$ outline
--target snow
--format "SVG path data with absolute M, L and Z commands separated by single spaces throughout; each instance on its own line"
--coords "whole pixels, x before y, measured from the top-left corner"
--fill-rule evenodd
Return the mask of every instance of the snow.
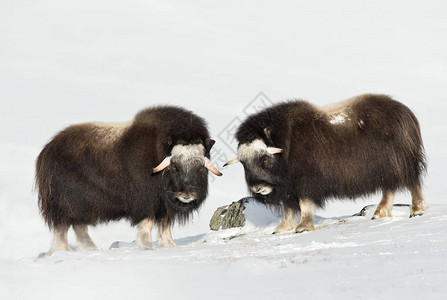
M 82 297 L 93 298 L 99 296 L 120 299 L 124 297 L 157 297 L 172 299 L 179 297 L 193 299 L 225 298 L 238 295 L 246 299 L 272 298 L 277 297 L 295 298 L 297 294 L 316 298 L 339 297 L 362 298 L 420 297 L 443 298 L 447 292 L 445 284 L 447 269 L 445 262 L 447 247 L 445 224 L 447 220 L 447 205 L 438 204 L 430 207 L 430 212 L 425 216 L 409 219 L 409 207 L 394 207 L 394 217 L 380 220 L 370 220 L 375 207 L 370 208 L 366 217 L 318 218 L 316 231 L 308 233 L 271 235 L 275 227 L 269 211 L 248 206 L 247 211 L 256 212 L 255 221 L 248 215 L 248 227 L 208 233 L 176 240 L 178 247 L 143 251 L 135 250 L 132 243 L 120 243 L 120 247 L 111 249 L 104 247 L 97 251 L 58 252 L 48 259 L 23 258 L 17 261 L 1 260 L 0 282 L 9 283 L 1 293 L 7 299 L 25 299 L 63 296 L 73 300 Z M 270 220 L 261 223 L 260 212 Z
M 447 73 L 447 3 L 441 0 L 417 1 L 284 1 L 277 3 L 267 1 L 183 2 L 178 0 L 160 1 L 88 0 L 67 1 L 45 0 L 0 1 L 0 284 L 0 299 L 72 299 L 102 297 L 121 299 L 129 297 L 205 299 L 243 298 L 248 299 L 309 297 L 314 298 L 447 298 L 447 260 L 447 208 L 445 182 L 447 159 L 446 89 Z M 271 235 L 281 218 L 253 202 L 247 207 L 248 221 L 244 228 L 210 233 L 208 223 L 216 208 L 247 196 L 242 165 L 237 164 L 221 169 L 222 165 L 236 156 L 233 135 L 239 121 L 266 104 L 299 97 L 322 107 L 367 92 L 388 94 L 410 106 L 420 121 L 428 159 L 424 191 L 429 208 L 424 216 L 410 219 L 408 207 L 395 207 L 391 218 L 371 221 L 373 206 L 365 217 L 350 217 L 366 205 L 379 203 L 379 195 L 355 201 L 335 201 L 317 212 L 316 231 L 296 234 Z M 43 145 L 63 127 L 82 122 L 127 122 L 139 109 L 156 104 L 173 104 L 187 107 L 207 119 L 215 143 L 212 161 L 225 176 L 217 178 L 211 174 L 209 199 L 188 225 L 173 227 L 173 236 L 178 247 L 140 251 L 133 248 L 136 231 L 126 221 L 114 222 L 89 229 L 99 250 L 58 253 L 47 259 L 36 259 L 37 255 L 49 249 L 51 236 L 38 211 L 33 185 L 35 159 Z M 399 193 L 394 203 L 410 203 L 408 193 Z M 76 247 L 74 233 L 69 231 L 69 243 Z M 108 249 L 117 240 L 118 247 Z

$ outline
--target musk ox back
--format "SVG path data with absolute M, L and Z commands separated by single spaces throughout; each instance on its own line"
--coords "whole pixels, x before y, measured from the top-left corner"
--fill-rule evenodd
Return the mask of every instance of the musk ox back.
M 221 175 L 209 161 L 210 150 L 214 143 L 210 138 L 205 121 L 191 112 L 182 108 L 167 106 L 147 108 L 138 113 L 132 122 L 124 124 L 109 124 L 89 123 L 70 126 L 59 133 L 46 145 L 38 157 L 36 164 L 36 186 L 38 190 L 39 207 L 48 226 L 54 230 L 54 238 L 49 254 L 59 250 L 68 250 L 67 231 L 72 225 L 82 248 L 96 248 L 87 232 L 87 225 L 126 218 L 139 229 L 136 244 L 138 248 L 150 248 L 152 244 L 151 229 L 156 224 L 159 228 L 158 246 L 174 246 L 170 231 L 171 224 L 175 221 L 185 222 L 191 214 L 199 208 L 207 196 L 208 178 L 208 169 L 217 175 Z
M 240 161 L 244 167 L 247 184 L 257 200 L 268 205 L 284 205 L 284 219 L 274 232 L 313 230 L 313 214 L 316 207 L 323 207 L 326 200 L 330 198 L 348 198 L 353 199 L 382 191 L 383 197 L 376 210 L 373 218 L 391 217 L 391 209 L 395 192 L 399 189 L 408 188 L 412 195 L 412 203 L 411 216 L 421 215 L 426 211 L 421 189 L 421 179 L 426 166 L 422 140 L 418 122 L 414 114 L 405 106 L 387 96 L 369 94 L 360 96 L 330 107 L 318 108 L 306 101 L 293 101 L 277 104 L 247 118 L 239 127 L 236 136 L 239 143 L 237 158 L 226 164 L 231 164 Z M 295 224 L 296 214 L 301 210 L 301 218 L 297 228 Z

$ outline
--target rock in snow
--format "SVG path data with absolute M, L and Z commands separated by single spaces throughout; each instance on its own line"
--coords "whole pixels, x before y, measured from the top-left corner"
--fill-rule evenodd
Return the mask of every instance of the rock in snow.
M 246 220 L 244 212 L 245 208 L 246 209 L 245 205 L 250 198 L 243 198 L 238 201 L 226 206 L 219 207 L 213 215 L 210 222 L 210 229 L 214 231 L 218 231 L 220 229 L 226 229 L 240 227 L 244 227 Z

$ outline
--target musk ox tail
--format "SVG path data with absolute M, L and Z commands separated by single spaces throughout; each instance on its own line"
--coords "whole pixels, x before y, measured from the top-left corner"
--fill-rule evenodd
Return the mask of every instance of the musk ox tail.
M 53 213 L 54 206 L 51 205 L 52 201 L 52 197 L 51 182 L 52 179 L 51 164 L 48 153 L 48 149 L 44 148 L 37 158 L 36 163 L 35 188 L 38 192 L 38 206 L 43 217 L 50 229 L 52 228 L 54 224 L 51 217 Z
M 404 156 L 400 163 L 404 163 L 407 171 L 405 180 L 408 186 L 420 186 L 422 183 L 422 178 L 427 169 L 427 165 L 424 147 L 419 123 L 416 117 L 411 110 L 405 107 L 400 114 L 396 115 L 397 120 L 401 128 L 400 132 L 404 133 L 401 139 L 402 139 L 403 149 L 406 149 L 403 153 Z

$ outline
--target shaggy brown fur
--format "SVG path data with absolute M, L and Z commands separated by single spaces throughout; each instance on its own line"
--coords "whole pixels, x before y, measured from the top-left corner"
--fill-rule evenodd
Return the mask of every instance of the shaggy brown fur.
M 413 113 L 405 106 L 387 96 L 367 94 L 354 98 L 332 107 L 318 108 L 308 102 L 296 100 L 277 104 L 247 118 L 238 129 L 236 136 L 240 145 L 248 145 L 257 139 L 269 146 L 284 149 L 282 154 L 269 155 L 264 151 L 253 152 L 249 159 L 240 159 L 244 166 L 247 184 L 251 187 L 265 186 L 273 190 L 266 195 L 254 192 L 254 197 L 260 202 L 274 206 L 282 203 L 290 220 L 290 211 L 300 211 L 300 201 L 313 202 L 305 207 L 323 207 L 327 199 L 334 198 L 348 198 L 352 199 L 372 194 L 378 191 L 384 191 L 384 199 L 378 209 L 385 209 L 385 213 L 376 212 L 375 217 L 383 217 L 388 213 L 389 205 L 396 190 L 406 188 L 412 192 L 413 198 L 412 215 L 424 214 L 425 206 L 421 190 L 421 179 L 426 166 L 422 140 L 418 121 Z M 307 228 L 312 231 L 313 225 Z
M 55 229 L 62 237 L 61 243 L 66 243 L 66 232 L 69 226 L 80 226 L 78 238 L 87 241 L 86 226 L 125 218 L 135 225 L 146 219 L 146 223 L 154 222 L 166 230 L 175 219 L 181 222 L 187 221 L 189 216 L 200 207 L 207 195 L 207 171 L 201 162 L 188 162 L 188 166 L 174 163 L 162 172 L 153 174 L 153 170 L 171 151 L 175 145 L 198 145 L 204 149 L 203 157 L 209 157 L 209 153 L 214 141 L 210 139 L 205 121 L 191 112 L 178 107 L 163 106 L 146 109 L 138 113 L 131 123 L 118 125 L 89 123 L 70 126 L 59 133 L 46 145 L 38 157 L 36 164 L 36 186 L 38 190 L 39 207 L 48 226 Z M 176 199 L 177 192 L 193 193 L 198 199 L 189 203 L 184 203 Z

